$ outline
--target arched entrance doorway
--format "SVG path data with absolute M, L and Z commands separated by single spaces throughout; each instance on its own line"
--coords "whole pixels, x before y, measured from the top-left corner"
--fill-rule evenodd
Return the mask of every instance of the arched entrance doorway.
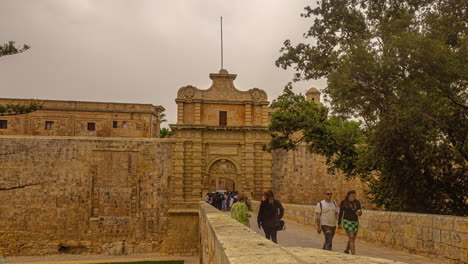
M 237 168 L 232 161 L 225 159 L 219 159 L 212 163 L 208 171 L 208 186 L 205 186 L 205 188 L 208 188 L 208 191 L 224 190 L 230 191 L 234 191 L 238 186 L 237 178 L 238 172 Z
M 209 189 L 210 191 L 221 190 L 231 191 L 235 190 L 235 183 L 232 179 L 221 177 L 222 178 L 213 179 L 211 180 Z

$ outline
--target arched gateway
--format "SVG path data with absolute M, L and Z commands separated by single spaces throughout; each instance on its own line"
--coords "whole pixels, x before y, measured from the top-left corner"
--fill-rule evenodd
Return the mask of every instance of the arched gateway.
M 207 182 L 203 185 L 206 189 L 208 186 L 208 191 L 224 190 L 231 191 L 237 190 L 235 186 L 239 186 L 238 181 L 240 174 L 236 166 L 232 161 L 225 159 L 216 159 L 210 166 L 207 175 Z

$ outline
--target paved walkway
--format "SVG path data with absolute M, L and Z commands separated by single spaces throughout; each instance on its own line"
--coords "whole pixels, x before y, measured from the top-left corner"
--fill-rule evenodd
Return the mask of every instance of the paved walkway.
M 286 224 L 286 230 L 278 232 L 278 242 L 281 246 L 288 247 L 322 248 L 324 239 L 323 234 L 317 234 L 315 227 L 296 223 L 289 220 L 285 220 Z M 391 249 L 360 241 L 358 236 L 356 243 L 356 253 L 359 255 L 380 258 L 417 264 L 442 263 L 435 260 L 425 258 L 421 256 L 408 253 L 404 251 Z M 344 235 L 336 234 L 333 241 L 333 251 L 341 252 L 345 249 L 347 242 L 347 238 L 345 233 L 342 234 Z M 252 229 L 263 236 L 264 236 L 264 231 L 258 229 L 256 221 L 257 217 L 253 213 L 249 223 Z

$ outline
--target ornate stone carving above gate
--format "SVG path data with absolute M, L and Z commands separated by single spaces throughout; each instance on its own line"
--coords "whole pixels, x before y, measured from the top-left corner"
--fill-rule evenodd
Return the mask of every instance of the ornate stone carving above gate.
M 267 99 L 267 95 L 265 91 L 258 88 L 254 88 L 250 90 L 249 90 L 251 94 L 252 100 L 255 102 L 266 101 Z
M 237 183 L 237 177 L 238 171 L 236 165 L 231 161 L 227 159 L 218 159 L 211 164 L 208 170 L 208 173 L 205 174 L 202 180 L 203 186 L 205 188 L 210 188 L 210 190 L 215 190 L 217 186 L 217 183 L 219 180 L 220 184 L 224 181 L 231 181 L 232 186 L 228 187 L 231 191 Z
M 215 161 L 211 166 L 209 170 L 209 174 L 212 175 L 226 176 L 231 175 L 236 175 L 237 173 L 237 169 L 235 165 L 230 161 L 225 159 L 222 159 Z

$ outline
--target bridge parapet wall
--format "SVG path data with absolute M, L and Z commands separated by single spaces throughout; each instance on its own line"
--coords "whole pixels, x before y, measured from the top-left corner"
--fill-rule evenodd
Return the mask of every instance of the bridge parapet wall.
M 257 233 L 233 219 L 228 215 L 224 214 L 205 202 L 200 202 L 200 211 L 199 215 L 201 248 L 200 253 L 200 264 L 259 264 L 266 263 L 270 264 L 274 263 L 295 264 L 336 263 L 346 263 L 350 264 L 365 263 L 402 263 L 393 261 L 360 256 L 354 256 L 336 252 L 325 251 L 320 249 L 304 248 L 285 248 L 273 243 Z
M 460 217 L 444 215 L 421 214 L 404 212 L 378 211 L 371 210 L 363 210 L 363 214 L 360 218 L 359 237 L 371 242 L 397 249 L 405 250 L 432 258 L 437 258 L 447 263 L 451 263 L 468 262 L 468 217 Z M 315 205 L 283 204 L 285 211 L 284 218 L 290 220 L 303 224 L 310 225 L 315 225 Z M 252 201 L 252 207 L 257 212 L 260 202 L 256 201 Z

